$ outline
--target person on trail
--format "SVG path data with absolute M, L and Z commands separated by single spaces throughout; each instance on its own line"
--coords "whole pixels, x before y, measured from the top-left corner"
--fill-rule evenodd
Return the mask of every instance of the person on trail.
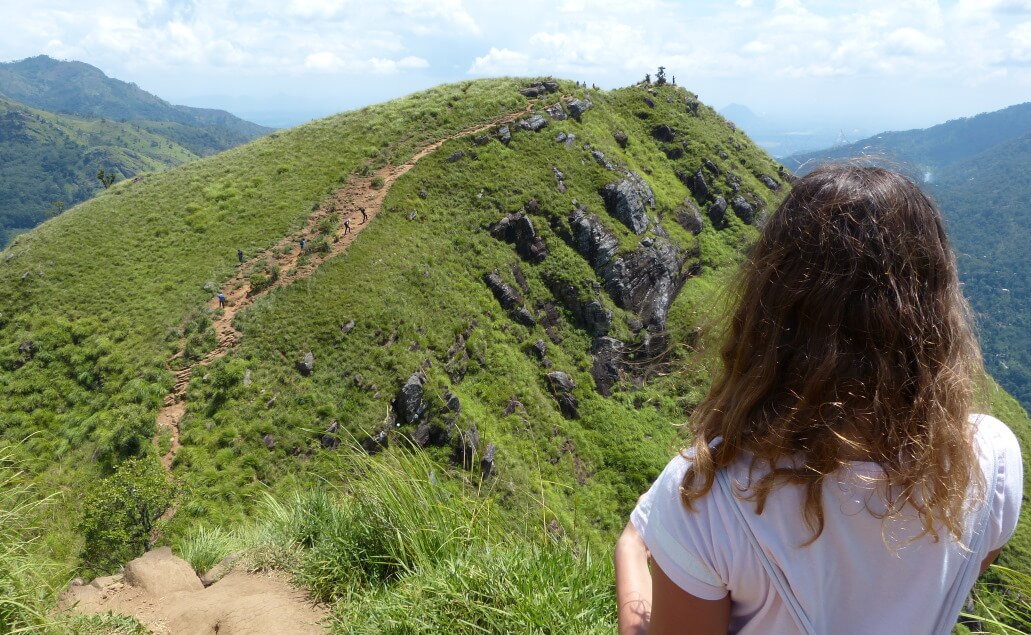
M 619 634 L 832 634 L 901 633 L 949 635 L 977 577 L 992 563 L 1016 529 L 1022 499 L 1023 469 L 1017 438 L 1003 422 L 974 410 L 984 368 L 942 217 L 932 201 L 908 177 L 880 168 L 851 163 L 821 166 L 799 180 L 763 228 L 740 274 L 719 357 L 722 363 L 706 396 L 691 414 L 692 446 L 675 456 L 637 504 L 614 550 Z
M 217 295 L 219 306 L 220 309 L 224 308 L 226 304 L 226 297 L 223 292 L 219 292 Z
M 303 237 L 300 240 L 299 246 L 300 244 L 300 249 L 302 252 L 305 251 L 306 245 L 306 241 Z
M 343 222 L 344 230 L 344 235 L 351 233 L 351 228 L 350 219 L 345 219 L 344 224 Z
M 242 250 L 243 249 L 238 249 L 237 252 L 238 260 L 240 264 L 243 264 L 244 260 L 244 254 Z
M 368 216 L 365 207 L 360 207 L 358 208 L 362 216 L 362 220 L 360 224 L 365 224 L 368 220 Z

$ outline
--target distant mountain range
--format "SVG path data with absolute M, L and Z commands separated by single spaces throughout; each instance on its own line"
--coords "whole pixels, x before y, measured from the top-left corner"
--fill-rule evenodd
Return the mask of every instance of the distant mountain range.
M 966 294 L 978 316 L 986 364 L 996 380 L 1015 396 L 1026 409 L 1031 409 L 1031 251 L 1028 247 L 1031 230 L 1031 101 L 998 111 L 951 121 L 927 129 L 882 133 L 849 145 L 789 156 L 783 164 L 803 174 L 822 161 L 860 156 L 873 157 L 909 172 L 924 182 L 943 210 L 959 259 Z
M 848 144 L 849 140 L 864 136 L 871 131 L 858 128 L 853 125 L 840 125 L 832 121 L 789 121 L 758 114 L 745 105 L 733 103 L 720 109 L 719 113 L 745 131 L 760 146 L 774 156 L 779 158 L 801 152 L 805 152 L 842 144 Z
M 52 214 L 92 196 L 102 186 L 95 174 L 102 169 L 119 179 L 132 177 L 144 171 L 155 171 L 234 147 L 272 131 L 223 111 L 172 105 L 132 84 L 108 77 L 100 70 L 86 63 L 59 61 L 43 55 L 0 65 L 0 248 L 14 235 L 30 229 Z

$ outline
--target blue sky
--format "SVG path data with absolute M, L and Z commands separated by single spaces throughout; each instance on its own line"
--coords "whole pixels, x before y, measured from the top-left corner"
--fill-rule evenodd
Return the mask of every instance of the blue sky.
M 859 3 L 822 0 L 525 0 L 507 3 L 466 0 L 107 0 L 34 0 L 0 5 L 5 34 L 0 44 L 0 60 L 12 60 L 43 53 L 62 59 L 80 59 L 175 103 L 225 108 L 263 123 L 286 125 L 402 95 L 443 82 L 498 75 L 551 74 L 611 88 L 632 83 L 661 64 L 711 106 L 739 103 L 779 120 L 839 122 L 873 130 L 923 126 L 1031 100 L 1031 0 L 867 0 Z

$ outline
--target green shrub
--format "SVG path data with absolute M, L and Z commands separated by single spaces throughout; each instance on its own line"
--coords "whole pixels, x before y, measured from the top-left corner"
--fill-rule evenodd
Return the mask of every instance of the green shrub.
M 85 541 L 81 558 L 87 571 L 93 573 L 107 572 L 142 554 L 146 549 L 156 522 L 171 503 L 174 493 L 174 486 L 158 461 L 152 457 L 131 459 L 121 464 L 112 475 L 98 482 L 87 495 L 83 505 L 84 513 L 79 525 L 79 530 Z
M 372 189 L 381 189 L 385 184 L 385 180 L 381 177 L 377 176 L 372 179 L 371 184 Z

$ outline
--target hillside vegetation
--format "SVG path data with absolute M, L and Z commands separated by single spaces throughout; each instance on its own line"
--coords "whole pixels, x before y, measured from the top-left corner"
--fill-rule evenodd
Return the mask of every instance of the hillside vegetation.
M 34 227 L 44 219 L 92 196 L 103 187 L 96 176 L 101 169 L 119 180 L 177 165 L 244 143 L 271 131 L 222 111 L 174 106 L 132 85 L 106 76 L 99 69 L 80 62 L 61 62 L 42 55 L 17 62 L 0 64 L 0 187 L 0 248 L 16 235 Z
M 991 374 L 1027 408 L 1031 408 L 1031 326 L 1027 320 L 1031 306 L 1031 253 L 1024 244 L 1031 233 L 1031 189 L 1025 176 L 1031 172 L 1031 101 L 994 112 L 951 121 L 927 129 L 884 133 L 847 145 L 791 156 L 784 163 L 803 174 L 823 160 L 856 157 L 877 157 L 892 167 L 905 169 L 924 184 L 937 201 L 948 223 L 951 238 L 959 255 L 961 279 L 965 282 L 965 293 L 978 316 L 986 364 Z
M 685 439 L 680 424 L 705 392 L 711 363 L 698 346 L 723 299 L 721 291 L 762 221 L 788 188 L 774 161 L 687 90 L 669 85 L 596 92 L 564 81 L 520 94 L 528 80 L 498 79 L 447 85 L 381 105 L 329 117 L 136 182 L 124 182 L 16 239 L 0 262 L 0 406 L 0 435 L 41 493 L 55 493 L 41 514 L 37 549 L 59 565 L 51 578 L 111 571 L 95 541 L 128 544 L 116 518 L 85 509 L 83 501 L 117 499 L 130 468 L 156 474 L 175 440 L 157 430 L 155 417 L 173 388 L 173 373 L 222 345 L 210 296 L 236 273 L 238 247 L 248 258 L 242 273 L 255 299 L 233 323 L 242 336 L 221 358 L 191 374 L 172 469 L 178 488 L 175 516 L 157 530 L 200 569 L 239 546 L 269 556 L 259 562 L 293 571 L 317 596 L 333 603 L 338 629 L 347 630 L 359 614 L 375 633 L 415 623 L 414 632 L 600 632 L 612 629 L 609 546 L 634 502 Z M 390 187 L 377 216 L 339 256 L 320 262 L 339 236 L 344 214 L 333 195 L 368 178 L 370 188 Z M 505 114 L 519 122 L 448 140 L 392 183 L 372 177 L 384 164 L 403 164 L 421 147 Z M 309 278 L 273 267 L 292 246 L 276 246 L 284 236 L 306 237 L 309 250 L 292 261 L 298 269 L 321 263 Z M 999 390 L 994 411 L 1028 441 L 1030 423 L 1013 400 Z M 1019 535 L 1004 557 L 1017 570 L 1030 561 L 1027 509 Z M 280 277 L 298 281 L 262 293 Z M 314 213 L 320 222 L 302 231 Z

